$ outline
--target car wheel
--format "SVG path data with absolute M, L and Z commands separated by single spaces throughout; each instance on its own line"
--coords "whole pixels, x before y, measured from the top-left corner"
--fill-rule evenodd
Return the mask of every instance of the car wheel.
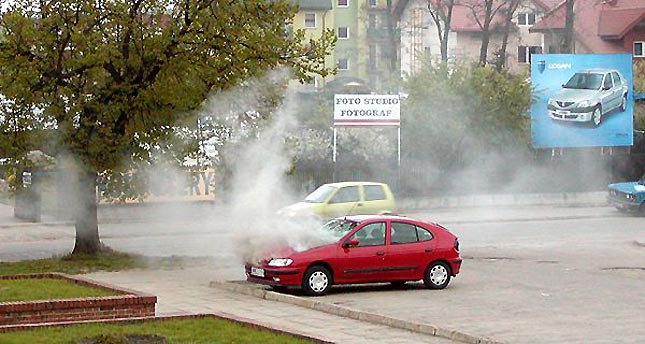
M 446 287 L 449 283 L 451 278 L 451 274 L 450 267 L 446 263 L 442 262 L 432 262 L 428 267 L 425 272 L 423 281 L 426 286 L 431 289 L 442 289 Z
M 624 112 L 626 109 L 627 99 L 627 95 L 623 95 L 621 103 L 619 109 L 620 112 Z
M 592 114 L 592 118 L 591 121 L 594 127 L 598 126 L 601 122 L 602 113 L 601 111 L 601 107 L 599 106 L 597 106 L 594 110 Z
M 639 209 L 639 213 L 641 216 L 645 216 L 645 202 L 644 202 L 640 204 Z
M 326 294 L 331 287 L 333 282 L 332 280 L 332 276 L 329 270 L 324 267 L 320 266 L 311 266 L 306 272 L 303 278 L 302 287 L 306 295 L 313 296 L 321 296 Z

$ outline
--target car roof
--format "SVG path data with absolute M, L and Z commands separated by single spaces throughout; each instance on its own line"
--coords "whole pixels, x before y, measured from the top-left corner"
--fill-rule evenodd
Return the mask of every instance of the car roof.
M 412 221 L 423 222 L 418 220 L 403 216 L 395 215 L 349 215 L 345 216 L 339 217 L 350 221 L 361 222 L 374 219 L 381 220 L 408 220 Z
M 578 71 L 578 73 L 602 73 L 619 72 L 615 69 L 597 68 L 588 68 L 590 69 L 586 69 Z
M 337 187 L 342 187 L 358 185 L 387 185 L 384 183 L 377 182 L 359 181 L 348 181 L 344 182 L 339 182 L 323 184 L 325 185 Z

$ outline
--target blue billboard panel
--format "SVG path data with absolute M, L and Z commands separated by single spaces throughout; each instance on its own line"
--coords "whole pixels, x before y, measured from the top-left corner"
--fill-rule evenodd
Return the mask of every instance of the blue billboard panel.
M 628 54 L 532 54 L 531 59 L 531 79 L 534 101 L 531 107 L 531 125 L 532 143 L 535 148 L 554 148 L 604 146 L 633 146 L 633 103 L 632 80 L 632 56 Z

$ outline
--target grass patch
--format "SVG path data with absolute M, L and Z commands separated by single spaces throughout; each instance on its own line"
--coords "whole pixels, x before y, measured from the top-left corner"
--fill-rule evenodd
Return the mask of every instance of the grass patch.
M 28 279 L 0 280 L 0 302 L 29 301 L 56 299 L 65 299 L 85 297 L 91 297 L 112 296 L 121 295 L 117 292 L 101 288 L 92 288 L 74 283 L 67 280 L 48 278 L 39 278 L 37 279 Z
M 124 253 L 114 252 L 105 252 L 94 255 L 69 255 L 45 259 L 13 262 L 6 262 L 0 263 L 0 275 L 26 274 L 35 273 L 58 272 L 70 274 L 80 274 L 98 271 L 118 271 L 139 268 L 145 268 L 147 262 L 145 258 L 141 256 Z
M 275 344 L 279 343 L 292 344 L 312 342 L 284 334 L 278 334 L 254 328 L 223 319 L 205 317 L 205 318 L 176 319 L 128 323 L 124 324 L 114 323 L 99 323 L 35 329 L 34 330 L 0 333 L 0 343 L 7 344 L 62 344 L 79 343 L 84 339 L 101 335 L 109 335 L 113 336 L 129 334 L 146 335 L 155 335 L 167 338 L 169 343 L 178 344 L 236 343 L 240 344 L 249 343 Z

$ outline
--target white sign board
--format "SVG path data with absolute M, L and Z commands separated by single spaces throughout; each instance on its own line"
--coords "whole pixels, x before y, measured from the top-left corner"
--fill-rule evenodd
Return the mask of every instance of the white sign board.
M 361 126 L 400 126 L 400 100 L 399 95 L 383 95 L 361 94 L 335 94 L 334 99 L 334 127 Z

